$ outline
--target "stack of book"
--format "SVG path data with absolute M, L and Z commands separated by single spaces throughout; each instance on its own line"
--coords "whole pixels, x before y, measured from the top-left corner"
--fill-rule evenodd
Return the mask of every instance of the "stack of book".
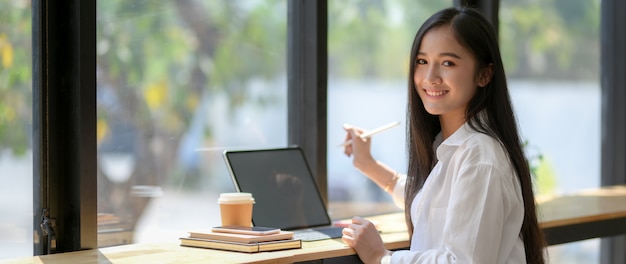
M 223 232 L 221 231 L 217 232 L 213 230 L 204 232 L 189 232 L 189 237 L 180 237 L 181 246 L 197 247 L 202 248 L 216 249 L 250 253 L 301 248 L 301 240 L 293 238 L 293 232 L 289 231 L 279 231 L 275 233 L 259 235 L 243 234 Z

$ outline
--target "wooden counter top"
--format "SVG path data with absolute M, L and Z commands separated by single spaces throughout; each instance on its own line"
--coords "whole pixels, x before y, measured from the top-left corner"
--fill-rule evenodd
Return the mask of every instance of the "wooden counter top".
M 609 186 L 596 189 L 585 190 L 571 194 L 542 198 L 538 198 L 538 217 L 542 228 L 550 245 L 565 243 L 593 238 L 622 234 L 626 234 L 626 185 L 618 185 L 616 186 Z

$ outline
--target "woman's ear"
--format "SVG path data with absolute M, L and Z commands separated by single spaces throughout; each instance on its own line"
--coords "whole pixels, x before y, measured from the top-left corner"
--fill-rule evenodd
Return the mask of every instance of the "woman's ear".
M 493 63 L 491 63 L 484 68 L 480 70 L 478 78 L 478 86 L 480 87 L 484 87 L 488 85 L 491 80 L 493 75 Z

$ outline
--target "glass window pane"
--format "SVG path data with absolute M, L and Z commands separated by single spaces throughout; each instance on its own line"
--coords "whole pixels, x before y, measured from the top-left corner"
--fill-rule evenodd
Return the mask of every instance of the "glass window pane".
M 217 197 L 220 192 L 235 191 L 222 157 L 223 150 L 285 146 L 287 141 L 286 86 L 286 26 L 287 14 L 285 1 L 147 1 L 100 0 L 98 4 L 97 29 L 98 169 L 98 200 L 99 246 L 149 241 L 175 241 L 192 229 L 206 228 L 220 224 Z
M 569 193 L 581 189 L 598 187 L 600 183 L 601 109 L 600 88 L 600 0 L 582 0 L 562 1 L 502 0 L 500 12 L 500 39 L 502 52 L 512 97 L 523 138 L 527 143 L 526 148 L 536 180 L 536 194 L 540 200 L 542 196 Z M 550 247 L 551 263 L 599 263 L 599 239 Z
M 401 121 L 401 126 L 375 136 L 372 141 L 372 152 L 375 157 L 398 171 L 405 173 L 407 166 L 405 151 L 405 121 L 407 78 L 409 55 L 414 36 L 422 22 L 435 12 L 443 8 L 452 6 L 452 1 L 417 1 L 392 0 L 388 1 L 328 1 L 328 8 L 328 165 L 329 209 L 332 218 L 347 218 L 357 215 L 371 215 L 401 210 L 393 204 L 390 196 L 352 166 L 352 160 L 343 154 L 343 149 L 337 147 L 343 140 L 346 134 L 341 125 L 347 123 L 366 129 L 372 129 L 396 121 Z
M 0 259 L 33 256 L 33 225 L 32 219 L 33 198 L 32 175 L 33 171 L 32 150 L 32 43 L 31 18 L 32 14 L 30 1 L 0 0 L 0 183 L 0 248 Z

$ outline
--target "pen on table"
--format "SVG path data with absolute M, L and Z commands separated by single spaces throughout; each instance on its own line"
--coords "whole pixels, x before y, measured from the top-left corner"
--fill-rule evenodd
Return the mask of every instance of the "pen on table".
M 360 135 L 360 139 L 365 139 L 394 127 L 399 125 L 401 123 L 398 121 L 396 121 L 371 130 L 365 132 Z M 351 144 L 353 140 L 348 140 L 337 146 L 340 147 L 344 147 Z

